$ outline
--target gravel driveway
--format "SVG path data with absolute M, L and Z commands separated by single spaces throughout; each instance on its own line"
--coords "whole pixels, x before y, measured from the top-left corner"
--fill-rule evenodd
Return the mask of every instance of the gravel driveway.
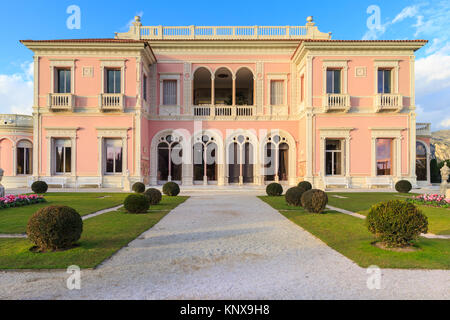
M 45 272 L 0 272 L 0 299 L 7 299 L 389 299 L 450 299 L 450 271 L 402 270 L 382 269 L 381 289 L 368 290 L 366 283 L 368 276 L 366 269 L 361 268 L 285 218 L 251 193 L 227 193 L 204 194 L 194 193 L 190 199 L 174 210 L 150 230 L 124 248 L 97 269 L 82 271 L 82 289 L 69 291 L 66 287 L 66 280 L 69 275 L 63 271 Z

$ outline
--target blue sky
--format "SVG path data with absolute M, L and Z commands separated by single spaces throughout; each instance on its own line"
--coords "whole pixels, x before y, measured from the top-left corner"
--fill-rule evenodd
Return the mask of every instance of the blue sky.
M 72 38 L 113 37 L 115 32 L 127 31 L 130 20 L 137 14 L 142 15 L 143 25 L 304 25 L 307 15 L 312 15 L 321 32 L 333 32 L 333 39 L 426 39 L 430 41 L 428 45 L 417 52 L 416 65 L 416 84 L 418 121 L 433 122 L 433 129 L 450 129 L 450 1 L 407 1 L 403 0 L 391 1 L 287 1 L 242 1 L 228 0 L 224 2 L 210 1 L 100 1 L 70 0 L 72 1 L 13 1 L 3 2 L 0 14 L 0 33 L 3 43 L 0 52 L 0 113 L 16 112 L 21 113 L 29 113 L 31 109 L 32 95 L 32 53 L 18 42 L 22 39 L 57 39 Z M 69 30 L 66 26 L 66 21 L 70 15 L 65 12 L 70 5 L 77 5 L 81 10 L 81 29 Z M 375 4 L 380 10 L 380 23 L 376 29 L 368 29 L 367 21 L 374 12 L 367 13 L 368 8 Z

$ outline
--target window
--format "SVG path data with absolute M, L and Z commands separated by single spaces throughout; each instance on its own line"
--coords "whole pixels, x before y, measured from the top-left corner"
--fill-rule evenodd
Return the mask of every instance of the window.
M 147 100 L 147 77 L 148 76 L 144 75 L 143 80 L 143 98 L 146 102 Z
M 325 175 L 342 175 L 343 170 L 343 145 L 342 140 L 334 139 L 326 139 L 325 170 Z
M 416 144 L 416 170 L 417 180 L 420 181 L 427 181 L 427 151 L 424 143 L 417 141 Z
M 60 174 L 71 173 L 71 162 L 72 158 L 71 151 L 71 141 L 68 139 L 56 139 L 54 145 L 55 149 L 55 173 Z
M 32 157 L 32 144 L 28 141 L 21 141 L 18 143 L 17 150 L 17 174 L 20 175 L 28 175 L 32 174 L 32 165 L 31 161 Z
M 71 70 L 69 69 L 57 69 L 56 72 L 57 79 L 56 86 L 57 93 L 71 93 Z
M 169 105 L 173 106 L 177 105 L 177 80 L 164 80 L 163 83 L 163 105 Z
M 115 69 L 107 69 L 106 72 L 106 93 L 111 94 L 117 94 L 121 93 L 121 70 Z
M 327 77 L 326 82 L 326 93 L 331 94 L 337 94 L 341 93 L 341 70 L 339 69 L 327 69 L 326 76 Z
M 122 140 L 118 139 L 105 139 L 106 159 L 105 172 L 113 174 L 116 173 L 122 173 L 123 170 L 122 165 L 122 157 L 123 153 L 122 146 Z
M 280 80 L 272 80 L 271 83 L 270 94 L 271 92 L 270 98 L 271 102 L 270 100 L 271 105 L 283 105 L 284 103 L 284 81 Z
M 392 73 L 390 69 L 378 69 L 378 93 L 383 93 L 388 94 L 392 92 L 391 83 L 391 73 Z
M 387 138 L 377 138 L 376 141 L 376 161 L 377 175 L 379 176 L 392 175 L 393 171 L 392 170 L 392 153 L 393 139 Z

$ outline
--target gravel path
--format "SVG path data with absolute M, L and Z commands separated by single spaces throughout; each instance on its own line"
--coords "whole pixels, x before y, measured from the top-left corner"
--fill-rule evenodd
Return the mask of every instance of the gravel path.
M 252 194 L 245 193 L 237 194 L 229 193 L 223 194 L 196 194 L 165 217 L 156 225 L 95 270 L 82 270 L 82 289 L 70 291 L 66 288 L 66 280 L 69 275 L 63 271 L 43 272 L 0 272 L 0 299 L 209 299 L 386 299 L 390 298 L 407 299 L 450 299 L 450 271 L 438 270 L 382 270 L 381 289 L 369 290 L 366 284 L 368 276 L 367 271 L 333 250 L 304 230 L 291 222 Z

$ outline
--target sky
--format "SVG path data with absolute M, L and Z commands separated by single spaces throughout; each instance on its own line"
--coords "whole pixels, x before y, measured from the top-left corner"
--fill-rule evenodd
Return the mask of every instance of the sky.
M 333 39 L 426 39 L 430 42 L 423 48 L 416 52 L 416 102 L 418 122 L 431 122 L 433 130 L 450 129 L 450 1 L 434 0 L 425 1 L 415 0 L 377 1 L 373 0 L 309 1 L 298 0 L 294 1 L 246 1 L 242 0 L 212 1 L 197 0 L 193 1 L 155 1 L 151 0 L 103 1 L 66 0 L 50 1 L 21 0 L 3 2 L 0 11 L 0 35 L 3 40 L 0 52 L 0 113 L 12 113 L 31 114 L 33 87 L 33 53 L 18 42 L 24 39 L 34 39 L 109 38 L 114 36 L 114 32 L 126 32 L 134 16 L 140 14 L 144 25 L 304 25 L 308 16 L 312 15 L 316 24 L 321 32 L 332 32 Z M 67 21 L 74 12 L 66 12 L 73 4 L 80 9 L 80 28 L 68 29 Z

